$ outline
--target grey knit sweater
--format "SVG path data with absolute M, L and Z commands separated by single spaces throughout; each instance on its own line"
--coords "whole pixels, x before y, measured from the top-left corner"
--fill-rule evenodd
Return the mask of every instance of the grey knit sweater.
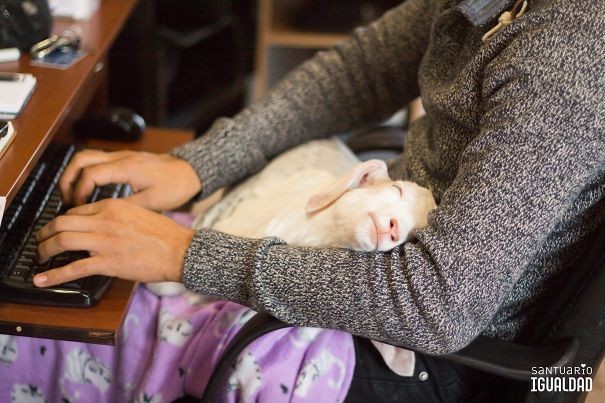
M 203 183 L 202 197 L 260 170 L 270 158 L 301 142 L 367 126 L 384 118 L 420 94 L 428 114 L 410 127 L 402 157 L 390 163 L 391 176 L 411 180 L 431 189 L 440 204 L 416 239 L 388 253 L 366 253 L 340 249 L 292 247 L 277 239 L 251 240 L 207 230 L 198 231 L 187 253 L 182 280 L 190 290 L 215 295 L 266 311 L 291 324 L 333 328 L 439 355 L 462 348 L 480 333 L 507 339 L 518 337 L 524 326 L 535 318 L 565 279 L 567 270 L 584 248 L 586 236 L 605 220 L 605 2 L 598 0 L 529 0 L 528 12 L 484 44 L 480 37 L 495 24 L 499 13 L 512 6 L 508 0 L 468 0 L 461 4 L 453 0 L 408 0 L 368 27 L 356 30 L 351 39 L 314 57 L 290 74 L 265 99 L 230 119 L 219 119 L 204 137 L 172 152 L 195 167 Z M 491 13 L 484 25 L 469 17 L 469 3 Z

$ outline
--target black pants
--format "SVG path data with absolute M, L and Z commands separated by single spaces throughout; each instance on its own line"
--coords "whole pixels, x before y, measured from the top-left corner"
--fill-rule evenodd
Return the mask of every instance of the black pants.
M 449 402 L 493 402 L 493 392 L 501 386 L 502 380 L 440 358 L 416 353 L 416 362 L 413 376 L 409 377 L 398 376 L 388 368 L 379 354 L 370 341 L 362 338 L 354 337 L 354 341 L 356 357 L 356 365 L 350 390 L 344 402 L 348 403 L 389 402 L 416 403 Z

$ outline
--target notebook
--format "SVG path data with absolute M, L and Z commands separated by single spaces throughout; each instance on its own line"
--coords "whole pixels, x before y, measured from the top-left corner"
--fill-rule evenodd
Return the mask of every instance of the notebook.
M 36 86 L 36 78 L 30 74 L 6 73 L 0 72 L 0 119 L 11 119 L 19 115 L 21 111 L 31 96 Z
M 6 202 L 6 197 L 4 196 L 0 196 L 0 226 L 1 226 Z

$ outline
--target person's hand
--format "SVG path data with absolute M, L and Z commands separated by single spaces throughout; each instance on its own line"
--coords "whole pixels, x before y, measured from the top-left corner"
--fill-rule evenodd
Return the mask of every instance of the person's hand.
M 85 150 L 76 154 L 66 168 L 59 184 L 63 200 L 69 204 L 80 205 L 85 203 L 95 187 L 115 183 L 128 183 L 135 193 L 127 199 L 133 203 L 152 210 L 168 210 L 181 206 L 187 202 L 201 190 L 201 182 L 196 172 L 188 162 L 166 154 L 155 154 L 130 151 L 108 152 L 93 150 Z
M 141 282 L 181 281 L 184 257 L 194 235 L 195 231 L 179 225 L 169 218 L 124 201 L 108 199 L 96 203 L 83 205 L 69 210 L 65 215 L 59 216 L 37 232 L 39 261 L 43 263 L 53 256 L 66 251 L 88 251 L 91 257 L 75 261 L 63 267 L 47 271 L 34 277 L 35 285 L 43 287 L 64 283 L 79 278 L 97 274 L 108 275 Z

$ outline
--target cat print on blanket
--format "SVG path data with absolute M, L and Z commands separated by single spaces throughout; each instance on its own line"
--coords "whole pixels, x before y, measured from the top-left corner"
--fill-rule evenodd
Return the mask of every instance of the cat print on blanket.
M 330 379 L 328 382 L 328 386 L 334 389 L 340 388 L 344 380 L 345 371 L 345 367 L 343 362 L 327 351 L 322 351 L 319 356 L 306 363 L 297 380 L 294 390 L 294 394 L 300 397 L 306 397 L 312 384 L 323 375 L 333 368 L 336 370 L 337 374 L 336 379 Z
M 12 390 L 11 396 L 12 402 L 21 403 L 46 403 L 45 397 L 41 390 L 37 387 L 33 385 L 29 384 L 14 384 Z
M 244 351 L 235 362 L 233 371 L 230 376 L 228 381 L 227 388 L 230 392 L 238 392 L 242 393 L 239 400 L 245 403 L 253 401 L 253 397 L 254 395 L 262 385 L 262 380 L 260 368 L 258 363 L 252 352 L 248 351 Z
M 108 366 L 93 357 L 81 349 L 77 348 L 70 351 L 67 356 L 67 362 L 65 368 L 64 378 L 70 381 L 80 384 L 91 384 L 95 386 L 103 392 L 107 391 L 112 382 L 112 375 Z
M 303 328 L 297 328 L 291 335 L 291 342 L 294 346 L 298 348 L 303 347 L 314 341 L 323 330 L 319 328 L 311 328 L 305 327 Z
M 191 321 L 187 319 L 182 319 L 174 316 L 169 312 L 165 310 L 161 310 L 158 329 L 158 337 L 160 341 L 180 347 L 184 345 L 192 334 L 192 329 L 193 327 Z
M 149 395 L 149 396 L 145 393 L 142 392 L 135 398 L 134 403 L 163 403 L 162 396 L 160 395 Z
M 0 362 L 7 364 L 9 364 L 15 361 L 18 355 L 18 349 L 15 340 L 14 336 L 8 335 L 0 335 Z

